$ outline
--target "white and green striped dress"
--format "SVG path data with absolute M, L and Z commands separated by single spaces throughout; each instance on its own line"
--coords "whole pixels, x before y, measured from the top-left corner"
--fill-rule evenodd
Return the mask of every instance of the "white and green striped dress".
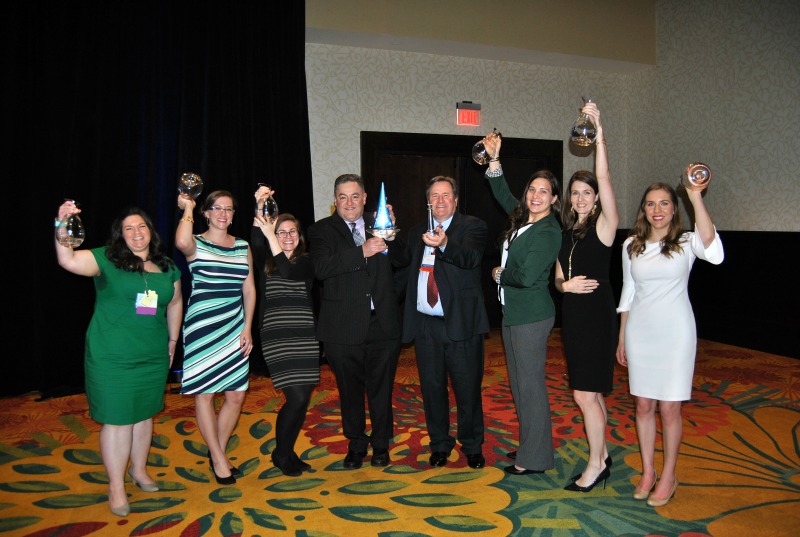
M 192 277 L 192 289 L 184 322 L 184 352 L 183 375 L 181 393 L 186 394 L 213 393 L 247 390 L 249 383 L 249 359 L 244 355 L 240 346 L 240 336 L 245 324 L 242 289 L 249 272 L 248 257 L 248 242 L 237 238 L 232 247 L 219 246 L 195 234 L 197 249 L 195 258 L 188 264 Z

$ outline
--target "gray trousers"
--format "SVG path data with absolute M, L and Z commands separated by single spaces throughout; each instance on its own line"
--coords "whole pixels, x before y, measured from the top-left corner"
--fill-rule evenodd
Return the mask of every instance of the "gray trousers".
M 519 448 L 515 463 L 520 467 L 532 470 L 546 470 L 554 468 L 554 453 L 552 441 L 552 425 L 549 400 L 545 380 L 545 370 L 547 339 L 554 325 L 554 317 L 528 324 L 515 326 L 503 326 L 502 332 L 509 376 L 510 385 L 516 408 L 519 425 Z

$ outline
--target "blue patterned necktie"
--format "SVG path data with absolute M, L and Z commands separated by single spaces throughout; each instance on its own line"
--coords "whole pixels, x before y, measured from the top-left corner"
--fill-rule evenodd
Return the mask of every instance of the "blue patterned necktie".
M 365 240 L 361 234 L 356 226 L 356 222 L 351 222 L 350 225 L 351 225 L 353 238 L 356 246 L 361 246 L 364 244 Z

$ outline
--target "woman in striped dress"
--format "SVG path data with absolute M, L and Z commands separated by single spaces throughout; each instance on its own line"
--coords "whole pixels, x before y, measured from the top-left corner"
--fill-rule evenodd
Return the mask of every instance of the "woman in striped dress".
M 184 361 L 181 393 L 195 395 L 197 423 L 208 449 L 209 463 L 218 484 L 234 484 L 239 470 L 228 462 L 226 447 L 238 420 L 249 381 L 249 357 L 253 344 L 251 328 L 256 301 L 256 293 L 252 269 L 252 259 L 248 243 L 227 233 L 235 212 L 235 201 L 229 192 L 220 190 L 210 193 L 201 209 L 208 225 L 207 231 L 197 235 L 192 234 L 195 201 L 184 193 L 178 197 L 178 208 L 184 211 L 176 232 L 176 245 L 186 258 L 192 275 L 192 289 L 184 322 Z M 217 414 L 214 402 L 216 393 L 224 393 L 224 401 Z
M 283 391 L 286 400 L 278 413 L 276 425 L 276 444 L 272 454 L 272 462 L 286 476 L 297 476 L 311 467 L 295 454 L 295 444 L 303 425 L 311 395 L 320 378 L 319 361 L 319 346 L 316 340 L 311 291 L 314 279 L 310 258 L 306 253 L 305 240 L 298 220 L 289 213 L 282 214 L 273 221 L 259 214 L 255 218 L 251 242 L 257 268 L 263 270 L 261 291 L 262 305 L 259 318 L 263 320 L 260 329 L 262 350 L 274 387 Z M 266 187 L 260 187 L 255 195 L 259 208 L 273 192 Z

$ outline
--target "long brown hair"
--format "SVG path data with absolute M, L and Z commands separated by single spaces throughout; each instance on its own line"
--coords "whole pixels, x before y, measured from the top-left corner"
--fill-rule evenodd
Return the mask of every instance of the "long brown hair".
M 279 226 L 284 222 L 292 222 L 296 226 L 298 234 L 298 245 L 292 253 L 290 257 L 288 258 L 290 262 L 294 263 L 298 257 L 306 255 L 306 244 L 299 220 L 289 213 L 282 213 L 277 218 L 275 222 L 275 227 L 276 233 Z M 269 256 L 266 261 L 264 269 L 264 272 L 267 277 L 271 277 L 277 270 L 277 266 L 274 260 L 274 256 Z
M 596 199 L 595 206 L 584 221 L 583 223 L 579 223 L 577 214 L 573 209 L 571 198 L 571 192 L 574 182 L 579 181 L 588 185 L 594 192 L 596 196 L 599 194 L 599 187 L 598 182 L 594 173 L 587 170 L 581 170 L 574 173 L 569 181 L 568 186 L 564 194 L 565 200 L 562 205 L 561 218 L 564 231 L 572 230 L 573 237 L 577 239 L 584 238 L 589 229 L 596 225 L 596 222 L 602 211 L 602 207 L 599 198 Z
M 532 182 L 537 179 L 546 179 L 550 184 L 551 190 L 551 194 L 556 197 L 556 201 L 551 208 L 551 212 L 555 215 L 558 221 L 558 214 L 561 210 L 560 191 L 558 180 L 553 173 L 548 170 L 541 170 L 534 173 L 527 182 L 522 192 L 518 206 L 513 210 L 508 219 L 508 225 L 499 239 L 501 243 L 505 241 L 512 242 L 512 239 L 521 227 L 525 226 L 528 222 L 530 213 L 526 200 L 526 196 Z
M 673 207 L 673 215 L 668 232 L 661 242 L 661 254 L 671 259 L 673 252 L 678 253 L 682 252 L 681 245 L 683 232 L 681 213 L 678 206 L 678 199 L 675 189 L 666 183 L 656 182 L 647 187 L 641 199 L 635 223 L 629 236 L 634 237 L 627 249 L 629 257 L 637 256 L 643 253 L 646 246 L 646 242 L 652 227 L 646 216 L 645 207 L 647 195 L 652 191 L 663 190 L 669 194 Z

